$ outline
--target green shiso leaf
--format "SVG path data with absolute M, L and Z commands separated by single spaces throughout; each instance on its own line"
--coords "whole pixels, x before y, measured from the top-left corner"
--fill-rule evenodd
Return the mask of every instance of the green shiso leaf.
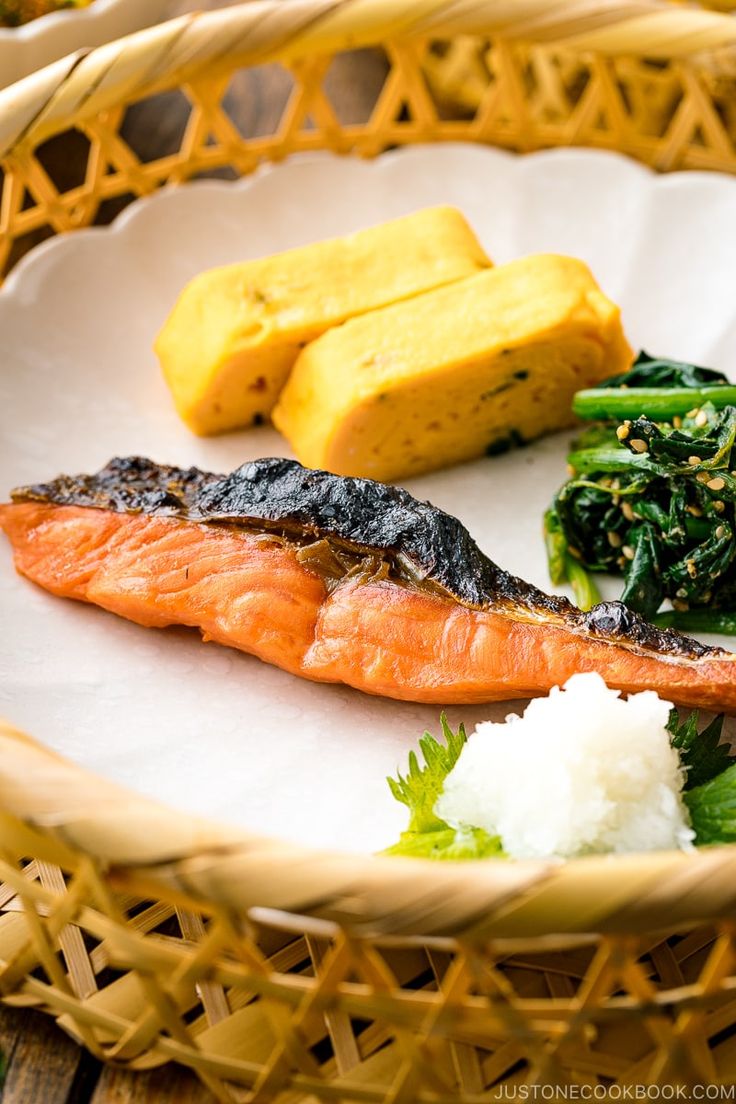
M 672 744 L 680 753 L 681 761 L 687 772 L 683 798 L 689 813 L 697 847 L 736 842 L 736 764 L 733 760 L 729 745 L 720 743 L 724 717 L 719 715 L 699 734 L 697 726 L 698 714 L 694 711 L 682 722 L 677 710 L 672 709 L 668 725 Z
M 714 780 L 730 767 L 731 751 L 729 745 L 720 743 L 724 719 L 723 715 L 718 715 L 700 734 L 697 727 L 698 715 L 694 710 L 685 720 L 681 722 L 677 709 L 672 709 L 667 727 L 671 737 L 671 743 L 680 753 L 681 762 L 687 773 L 685 787 L 686 792 Z
M 456 829 L 447 827 L 427 832 L 402 832 L 399 842 L 383 852 L 387 855 L 424 858 L 439 860 L 456 860 L 479 859 L 494 857 L 505 857 L 498 837 L 492 837 L 483 829 Z
M 423 762 L 421 766 L 416 753 L 410 751 L 408 772 L 404 777 L 398 772 L 397 779 L 387 778 L 388 784 L 395 799 L 406 806 L 410 812 L 409 833 L 431 832 L 449 827 L 434 814 L 434 807 L 443 787 L 445 779 L 456 763 L 467 738 L 464 726 L 460 725 L 457 733 L 453 733 L 443 712 L 440 719 L 444 743 L 437 740 L 427 731 L 420 739 L 419 746 Z
M 696 834 L 696 844 L 700 846 L 736 842 L 736 764 L 733 764 L 708 781 L 685 792 L 684 799 L 690 813 L 692 826 Z
M 500 840 L 481 829 L 469 828 L 454 829 L 434 814 L 434 808 L 443 788 L 445 779 L 456 763 L 468 738 L 463 725 L 454 734 L 444 713 L 440 717 L 443 743 L 426 731 L 418 743 L 423 763 L 413 750 L 409 756 L 409 768 L 406 775 L 398 774 L 396 778 L 386 778 L 393 797 L 408 808 L 410 813 L 409 825 L 396 844 L 386 850 L 384 854 L 447 860 L 472 859 L 503 856 Z

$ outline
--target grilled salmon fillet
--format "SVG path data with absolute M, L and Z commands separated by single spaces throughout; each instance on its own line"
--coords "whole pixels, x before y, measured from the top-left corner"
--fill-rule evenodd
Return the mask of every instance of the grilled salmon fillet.
M 412 701 L 448 704 L 489 702 L 544 694 L 576 672 L 597 670 L 609 685 L 630 692 L 649 688 L 680 704 L 736 712 L 736 655 L 654 627 L 617 602 L 603 602 L 584 614 L 564 598 L 552 597 L 499 568 L 483 554 L 458 520 L 394 486 L 307 469 L 288 459 L 264 459 L 249 463 L 227 476 L 168 467 L 137 457 L 113 460 L 97 474 L 68 477 L 14 491 L 12 503 L 0 506 L 0 525 L 12 543 L 17 571 L 55 595 L 90 602 L 146 627 L 193 626 L 208 640 L 232 646 L 307 679 L 347 684 L 368 693 Z

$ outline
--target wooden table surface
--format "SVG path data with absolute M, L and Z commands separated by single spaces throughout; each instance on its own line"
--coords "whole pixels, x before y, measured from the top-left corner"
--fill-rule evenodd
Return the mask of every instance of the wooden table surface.
M 189 1070 L 169 1065 L 146 1073 L 133 1073 L 110 1066 L 104 1066 L 59 1029 L 52 1019 L 36 1011 L 0 1007 L 0 1050 L 5 1055 L 6 1075 L 0 1087 L 0 1104 L 214 1104 L 215 1098 Z M 229 113 L 245 135 L 273 131 L 290 90 L 289 79 L 275 66 L 236 75 L 226 101 Z M 327 88 L 334 103 L 347 118 L 357 121 L 367 114 L 382 84 L 387 67 L 379 56 L 362 53 L 338 60 L 329 75 Z M 162 96 L 133 110 L 126 122 L 126 137 L 138 154 L 150 157 L 171 152 L 181 131 L 181 108 L 177 98 Z M 53 156 L 60 173 L 76 174 L 74 142 L 57 139 Z M 202 0 L 198 3 L 182 2 L 181 11 L 232 6 L 215 0 Z

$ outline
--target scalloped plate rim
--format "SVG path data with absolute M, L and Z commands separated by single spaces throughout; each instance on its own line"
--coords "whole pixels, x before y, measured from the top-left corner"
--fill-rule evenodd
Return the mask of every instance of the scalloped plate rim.
M 217 179 L 192 180 L 182 185 L 166 185 L 152 194 L 136 197 L 110 224 L 88 226 L 68 234 L 57 234 L 35 246 L 19 260 L 0 287 L 0 300 L 9 293 L 14 293 L 15 284 L 52 250 L 69 248 L 70 241 L 123 234 L 144 210 L 153 204 L 163 202 L 183 188 L 227 194 L 232 191 L 246 192 L 262 179 L 275 172 L 281 173 L 291 165 L 315 163 L 328 159 L 336 162 L 355 161 L 355 158 L 324 151 L 310 151 L 295 154 L 285 162 L 270 162 L 259 165 L 253 172 L 234 181 Z M 480 143 L 448 142 L 441 146 L 497 156 L 509 162 L 553 161 L 608 161 L 631 168 L 656 187 L 679 187 L 687 183 L 707 182 L 736 190 L 736 179 L 725 174 L 703 170 L 690 170 L 663 174 L 627 156 L 614 151 L 583 147 L 552 148 L 520 153 Z M 432 150 L 436 144 L 419 143 L 384 152 L 371 160 L 358 163 L 372 170 L 422 151 Z

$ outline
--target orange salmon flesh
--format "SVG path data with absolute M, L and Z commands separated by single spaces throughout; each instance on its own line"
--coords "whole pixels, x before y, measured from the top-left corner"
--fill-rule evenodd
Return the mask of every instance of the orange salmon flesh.
M 577 672 L 597 670 L 610 686 L 626 691 L 656 690 L 662 697 L 683 705 L 736 712 L 736 655 L 726 653 L 698 658 L 664 655 L 608 641 L 529 614 L 467 608 L 451 597 L 389 578 L 327 580 L 298 560 L 298 546 L 243 528 L 202 524 L 171 517 L 121 513 L 86 507 L 22 502 L 0 506 L 0 524 L 12 543 L 17 571 L 56 596 L 88 602 L 146 627 L 190 626 L 199 630 L 205 640 L 233 647 L 301 677 L 320 682 L 343 683 L 370 694 L 410 701 L 444 704 L 480 703 L 542 695 Z

